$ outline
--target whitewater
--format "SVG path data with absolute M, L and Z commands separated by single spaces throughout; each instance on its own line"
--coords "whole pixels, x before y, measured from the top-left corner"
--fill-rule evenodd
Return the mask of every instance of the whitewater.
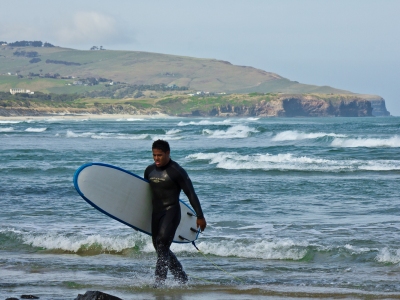
M 89 115 L 87 119 L 67 120 L 55 117 L 31 120 L 0 120 L 0 299 L 33 293 L 43 299 L 72 299 L 88 290 L 100 290 L 127 299 L 276 299 L 277 295 L 282 298 L 400 298 L 400 118 L 139 118 L 91 119 Z M 74 189 L 72 179 L 76 169 L 86 162 L 101 162 L 115 165 L 142 176 L 146 166 L 152 163 L 151 144 L 156 138 L 170 141 L 172 158 L 184 167 L 191 178 L 202 205 L 209 226 L 196 242 L 201 254 L 190 244 L 173 244 L 172 249 L 181 261 L 190 278 L 188 286 L 181 286 L 169 278 L 165 289 L 156 292 L 152 287 L 156 257 L 150 237 L 134 230 L 100 213 L 85 202 Z M 188 201 L 183 192 L 180 199 Z

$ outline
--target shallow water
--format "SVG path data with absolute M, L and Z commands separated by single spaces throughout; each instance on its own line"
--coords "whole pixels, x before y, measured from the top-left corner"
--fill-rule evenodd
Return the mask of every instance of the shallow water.
M 358 298 L 400 298 L 400 207 L 400 117 L 385 118 L 341 118 L 285 119 L 281 118 L 203 119 L 169 118 L 164 119 L 64 120 L 54 118 L 32 121 L 0 121 L 0 204 L 0 299 L 25 294 L 35 294 L 44 299 L 72 299 L 88 290 L 100 290 L 128 299 L 225 299 L 353 297 Z M 93 161 L 113 164 L 142 176 L 146 166 L 152 162 L 151 142 L 159 138 L 170 141 L 172 158 L 177 161 L 188 171 L 203 207 L 209 225 L 197 242 L 201 254 L 191 244 L 176 244 L 172 246 L 191 278 L 188 286 L 180 287 L 170 278 L 165 289 L 157 290 L 152 289 L 155 259 L 150 237 L 135 231 L 103 215 L 82 200 L 72 185 L 73 174 L 80 165 Z

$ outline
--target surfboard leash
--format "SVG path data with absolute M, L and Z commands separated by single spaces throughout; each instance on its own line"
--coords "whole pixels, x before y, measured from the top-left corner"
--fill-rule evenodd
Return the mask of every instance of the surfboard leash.
M 221 267 L 215 263 L 209 258 L 196 246 L 195 241 L 191 241 L 192 244 L 198 252 L 202 254 L 205 259 L 207 260 L 218 269 L 229 275 L 235 279 L 239 281 L 243 284 L 245 283 L 243 280 L 229 272 L 225 270 Z M 190 240 L 181 236 L 178 237 L 182 239 L 190 242 Z M 210 281 L 204 280 L 205 281 L 209 282 Z

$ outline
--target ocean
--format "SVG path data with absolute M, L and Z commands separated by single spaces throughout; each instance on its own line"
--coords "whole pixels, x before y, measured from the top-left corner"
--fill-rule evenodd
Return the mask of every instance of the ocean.
M 73 299 L 89 290 L 98 290 L 126 299 L 290 299 L 333 298 L 388 299 L 400 297 L 400 118 L 147 118 L 92 119 L 65 119 L 54 117 L 22 121 L 0 120 L 0 299 L 30 294 L 45 299 Z M 152 163 L 151 144 L 155 139 L 165 139 L 171 144 L 171 157 L 185 168 L 191 178 L 202 205 L 208 226 L 196 242 L 199 252 L 190 244 L 173 244 L 171 248 L 181 261 L 190 278 L 188 285 L 179 286 L 170 276 L 164 289 L 153 289 L 156 256 L 150 238 L 104 215 L 85 202 L 74 189 L 72 179 L 76 169 L 86 162 L 101 162 L 115 165 L 142 176 L 146 166 Z M 181 200 L 188 201 L 182 191 Z

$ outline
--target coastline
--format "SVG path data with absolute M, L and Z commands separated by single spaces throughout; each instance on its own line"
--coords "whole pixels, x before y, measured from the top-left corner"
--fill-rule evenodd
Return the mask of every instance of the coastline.
M 35 116 L 0 116 L 0 121 L 31 121 L 47 119 L 52 118 L 56 119 L 67 120 L 81 120 L 92 119 L 96 120 L 101 119 L 140 119 L 163 118 L 169 118 L 170 116 L 165 114 L 149 115 L 143 115 L 121 114 L 45 114 L 47 115 Z

